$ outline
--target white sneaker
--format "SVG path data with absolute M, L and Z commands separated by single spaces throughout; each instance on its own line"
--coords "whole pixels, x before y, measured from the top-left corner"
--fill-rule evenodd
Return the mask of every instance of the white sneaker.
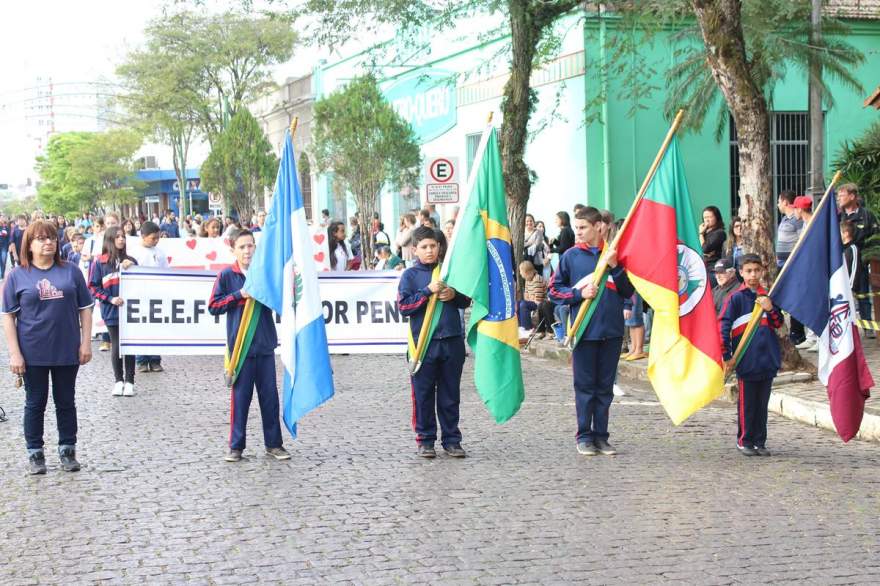
M 819 343 L 817 342 L 810 347 L 806 349 L 809 352 L 818 352 L 819 347 Z
M 135 396 L 135 392 L 133 383 L 126 382 L 124 385 L 123 395 L 128 397 Z
M 613 386 L 613 396 L 623 396 L 626 394 L 625 393 L 621 387 L 615 383 Z
M 124 383 L 120 381 L 115 383 L 112 393 L 113 396 L 122 396 L 124 392 Z
M 802 342 L 801 343 L 794 346 L 798 349 L 805 350 L 816 344 L 816 340 L 814 339 L 807 338 Z

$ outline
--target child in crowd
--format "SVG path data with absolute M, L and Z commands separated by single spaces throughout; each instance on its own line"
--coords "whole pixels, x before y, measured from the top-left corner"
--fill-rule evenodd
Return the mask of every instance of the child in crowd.
M 601 296 L 595 300 L 599 290 L 593 283 L 593 275 L 603 250 L 603 222 L 600 212 L 595 208 L 588 206 L 578 210 L 574 224 L 576 244 L 562 255 L 558 269 L 551 279 L 550 296 L 555 304 L 569 306 L 573 321 L 584 299 L 593 299 L 597 306 L 590 322 L 572 354 L 575 398 L 578 426 L 576 438 L 578 453 L 592 457 L 598 454 L 613 455 L 618 452 L 608 443 L 609 410 L 613 399 L 613 391 L 624 331 L 624 301 L 633 295 L 634 289 L 624 269 L 617 262 L 617 250 L 610 249 L 604 250 L 606 261 L 610 269 L 610 278 Z
M 71 263 L 77 266 L 81 265 L 81 254 L 85 241 L 85 237 L 79 233 L 75 233 L 71 236 L 70 249 L 66 260 Z
M 750 253 L 740 257 L 740 273 L 744 283 L 727 298 L 720 320 L 726 373 L 735 368 L 739 385 L 737 447 L 744 456 L 770 456 L 770 452 L 766 447 L 768 406 L 772 383 L 781 363 L 780 347 L 773 329 L 779 329 L 784 323 L 781 311 L 775 307 L 760 283 L 765 271 L 764 265 L 758 255 Z M 733 355 L 742 337 L 756 302 L 765 311 L 749 346 L 738 365 L 734 364 Z
M 864 281 L 866 278 L 864 267 L 861 256 L 861 252 L 855 242 L 857 227 L 853 222 L 844 220 L 840 225 L 840 229 L 841 237 L 844 248 L 844 259 L 850 278 L 850 285 L 854 296 L 859 294 L 859 292 L 865 290 L 865 285 Z M 871 315 L 859 315 L 860 319 L 867 320 L 871 319 Z M 815 352 L 819 349 L 817 343 Z
M 436 458 L 434 445 L 437 438 L 437 419 L 439 419 L 442 434 L 441 443 L 445 452 L 453 457 L 463 458 L 467 455 L 461 445 L 462 437 L 459 427 L 460 383 L 465 356 L 464 335 L 459 309 L 467 308 L 471 300 L 438 279 L 435 269 L 440 261 L 441 246 L 446 240 L 441 232 L 426 226 L 420 226 L 413 231 L 412 238 L 417 259 L 413 266 L 404 271 L 399 282 L 398 303 L 402 315 L 409 317 L 411 340 L 418 340 L 430 296 L 436 292 L 438 301 L 435 311 L 442 312 L 419 369 L 412 377 L 413 423 L 420 458 Z
M 547 332 L 551 332 L 551 324 L 553 319 L 552 306 L 546 300 L 547 287 L 542 277 L 538 273 L 533 263 L 525 259 L 519 266 L 520 276 L 524 279 L 525 283 L 523 298 L 519 303 L 518 308 L 519 333 L 521 338 L 531 335 L 533 329 L 537 329 L 536 335 L 539 339 L 543 339 Z M 533 328 L 531 312 L 535 310 L 539 311 L 537 328 Z
M 168 268 L 167 258 L 163 251 L 157 245 L 160 238 L 160 226 L 150 221 L 142 223 L 140 230 L 141 248 L 136 259 L 139 266 L 158 268 Z M 160 372 L 164 370 L 161 364 L 161 356 L 151 355 L 140 355 L 136 357 L 139 373 Z
M 260 406 L 265 447 L 268 454 L 277 460 L 287 460 L 292 456 L 283 448 L 279 414 L 279 405 L 275 366 L 275 350 L 278 345 L 276 328 L 272 312 L 268 307 L 258 304 L 255 308 L 255 317 L 258 321 L 251 344 L 239 374 L 232 385 L 229 448 L 225 458 L 226 462 L 239 462 L 246 445 L 246 427 L 249 409 L 255 385 Z M 231 233 L 229 240 L 235 263 L 219 273 L 209 300 L 208 310 L 213 316 L 227 314 L 227 356 L 232 354 L 248 295 L 242 288 L 256 247 L 254 233 L 244 228 Z
M 95 258 L 90 270 L 89 287 L 93 295 L 101 304 L 101 314 L 110 336 L 111 352 L 111 361 L 116 381 L 112 391 L 112 396 L 135 396 L 134 377 L 135 362 L 133 354 L 120 357 L 119 344 L 119 309 L 125 302 L 119 295 L 120 272 L 137 263 L 135 259 L 127 255 L 126 247 L 126 236 L 121 228 L 115 226 L 106 230 L 101 255 Z

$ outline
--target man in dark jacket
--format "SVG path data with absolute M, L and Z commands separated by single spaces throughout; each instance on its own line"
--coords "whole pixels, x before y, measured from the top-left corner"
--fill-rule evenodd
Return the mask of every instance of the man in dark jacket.
M 725 301 L 733 291 L 739 287 L 740 283 L 737 278 L 731 257 L 726 257 L 721 259 L 714 265 L 714 269 L 718 285 L 713 290 L 713 298 L 716 314 L 720 317 Z

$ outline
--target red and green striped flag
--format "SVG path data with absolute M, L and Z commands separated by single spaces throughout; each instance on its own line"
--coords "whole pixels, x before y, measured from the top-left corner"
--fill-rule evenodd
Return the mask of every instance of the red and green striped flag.
M 718 397 L 723 389 L 723 374 L 721 341 L 709 283 L 677 141 L 674 135 L 643 195 L 631 212 L 618 244 L 618 257 L 638 292 L 654 311 L 649 357 L 648 376 L 663 407 L 676 425 Z

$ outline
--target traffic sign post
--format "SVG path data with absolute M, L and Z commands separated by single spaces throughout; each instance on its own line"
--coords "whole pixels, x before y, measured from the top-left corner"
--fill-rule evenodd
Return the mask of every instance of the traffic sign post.
M 213 192 L 209 192 L 208 197 L 209 209 L 213 211 L 214 210 L 222 210 L 223 206 L 223 202 L 222 197 L 220 193 Z
M 458 157 L 435 157 L 427 161 L 426 184 L 426 203 L 435 204 L 459 203 Z

